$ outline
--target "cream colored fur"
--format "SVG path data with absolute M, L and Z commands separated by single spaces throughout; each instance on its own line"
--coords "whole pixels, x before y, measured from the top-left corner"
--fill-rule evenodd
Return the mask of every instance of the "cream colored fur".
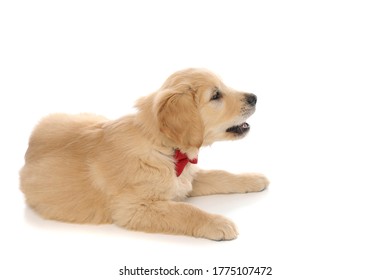
M 28 205 L 45 218 L 74 223 L 113 223 L 131 230 L 187 235 L 217 240 L 229 240 L 237 237 L 237 229 L 233 223 L 222 216 L 208 213 L 186 203 L 180 201 L 186 197 L 222 193 L 239 193 L 261 191 L 268 185 L 267 178 L 258 174 L 248 174 L 236 175 L 222 171 L 207 171 L 201 170 L 189 163 L 178 178 L 175 173 L 174 154 L 175 149 L 179 149 L 191 159 L 197 156 L 200 147 L 221 140 L 235 139 L 244 136 L 226 131 L 229 127 L 243 123 L 248 116 L 254 112 L 255 107 L 250 105 L 245 98 L 247 94 L 228 88 L 211 72 L 200 69 L 187 69 L 172 74 L 158 91 L 139 100 L 137 104 L 138 112 L 113 121 L 99 116 L 87 114 L 76 115 L 56 114 L 44 118 L 33 131 L 25 158 L 25 164 L 20 173 L 21 190 L 24 192 Z M 221 93 L 221 98 L 215 99 L 211 98 L 217 93 Z

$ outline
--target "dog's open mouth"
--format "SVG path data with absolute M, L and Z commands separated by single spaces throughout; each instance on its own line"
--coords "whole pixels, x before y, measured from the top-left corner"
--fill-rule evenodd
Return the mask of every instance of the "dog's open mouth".
M 233 133 L 238 135 L 242 135 L 246 133 L 250 130 L 250 125 L 247 123 L 245 122 L 239 125 L 233 126 L 227 129 L 226 132 Z

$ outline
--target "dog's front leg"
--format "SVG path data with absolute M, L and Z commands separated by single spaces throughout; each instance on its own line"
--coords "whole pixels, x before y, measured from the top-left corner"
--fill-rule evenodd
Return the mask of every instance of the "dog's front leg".
M 266 177 L 260 174 L 252 173 L 246 173 L 237 175 L 225 171 L 213 170 L 208 171 L 206 170 L 199 170 L 195 176 L 193 182 L 193 188 L 189 195 L 192 196 L 198 196 L 214 194 L 239 193 L 254 192 L 262 191 L 267 187 L 269 183 Z
M 114 223 L 122 227 L 133 230 L 155 233 L 177 234 L 205 238 L 213 240 L 231 240 L 236 238 L 238 234 L 237 230 L 233 222 L 220 215 L 211 214 L 201 210 L 187 203 L 171 201 L 155 201 L 149 200 L 129 202 L 124 194 L 115 200 L 112 206 L 112 214 Z

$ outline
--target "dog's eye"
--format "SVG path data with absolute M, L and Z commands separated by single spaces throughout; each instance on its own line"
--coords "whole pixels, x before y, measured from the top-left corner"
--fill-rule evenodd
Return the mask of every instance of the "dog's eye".
M 211 100 L 217 100 L 221 98 L 222 96 L 221 92 L 218 90 L 216 91 L 215 91 L 211 98 Z

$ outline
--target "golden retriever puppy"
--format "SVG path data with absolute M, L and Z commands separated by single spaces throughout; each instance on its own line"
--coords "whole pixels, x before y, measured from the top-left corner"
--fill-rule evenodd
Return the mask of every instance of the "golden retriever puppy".
M 44 118 L 33 131 L 25 157 L 25 164 L 20 173 L 20 183 L 28 205 L 45 218 L 73 223 L 112 223 L 131 230 L 193 236 L 217 240 L 230 240 L 236 238 L 238 233 L 234 224 L 222 216 L 208 213 L 186 203 L 179 201 L 187 197 L 213 194 L 257 192 L 263 190 L 268 184 L 267 178 L 258 174 L 235 175 L 224 171 L 211 171 L 199 170 L 196 165 L 200 147 L 209 145 L 216 141 L 238 139 L 244 137 L 250 129 L 245 120 L 254 113 L 257 99 L 254 94 L 239 92 L 228 87 L 211 72 L 201 69 L 187 69 L 172 74 L 157 92 L 140 99 L 137 103 L 138 113 L 115 120 L 108 120 L 103 117 L 87 114 L 76 115 L 56 114 Z

